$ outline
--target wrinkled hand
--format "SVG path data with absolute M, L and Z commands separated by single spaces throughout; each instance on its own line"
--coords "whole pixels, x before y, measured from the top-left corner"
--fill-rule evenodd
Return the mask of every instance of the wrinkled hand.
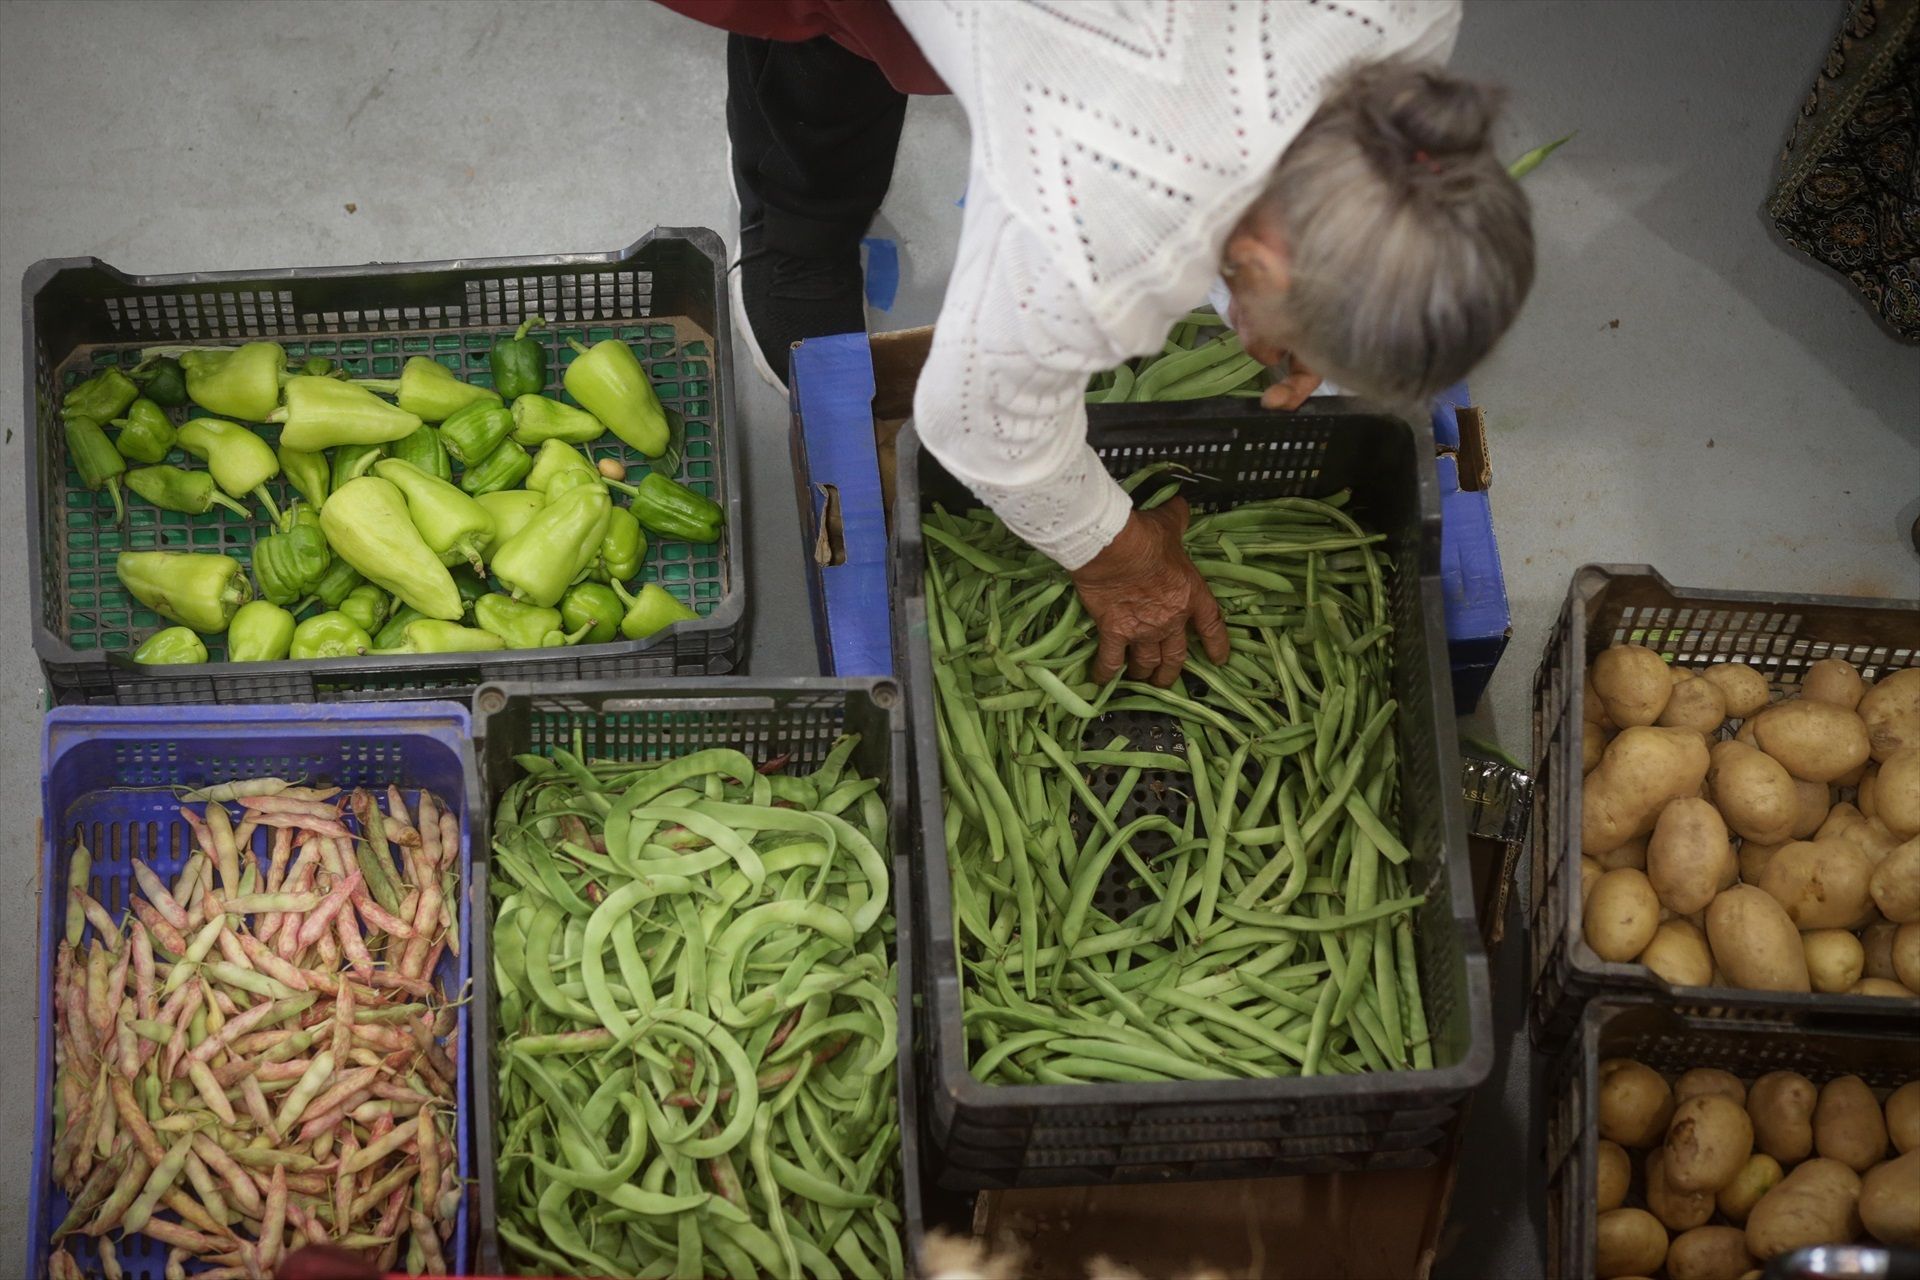
M 1134 511 L 1118 536 L 1099 554 L 1071 575 L 1085 608 L 1098 627 L 1100 637 L 1092 678 L 1102 684 L 1124 667 L 1130 679 L 1145 679 L 1162 688 L 1172 685 L 1188 658 L 1187 630 L 1190 622 L 1209 660 L 1222 664 L 1229 657 L 1229 641 L 1220 609 L 1181 543 L 1189 519 L 1186 500 L 1177 497 L 1152 511 Z

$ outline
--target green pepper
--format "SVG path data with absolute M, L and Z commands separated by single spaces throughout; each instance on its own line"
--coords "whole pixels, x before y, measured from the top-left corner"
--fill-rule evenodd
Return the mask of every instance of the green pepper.
M 279 473 L 280 465 L 272 447 L 246 428 L 220 419 L 203 417 L 190 420 L 177 433 L 178 444 L 190 454 L 205 461 L 221 489 L 230 496 L 238 498 L 250 493 L 259 499 L 274 525 L 282 524 L 281 515 L 265 485 L 266 481 Z
M 544 494 L 521 489 L 506 489 L 479 495 L 477 500 L 493 519 L 494 531 L 490 546 L 504 543 L 520 530 L 547 501 Z
M 439 429 L 440 442 L 447 453 L 464 466 L 471 466 L 489 456 L 512 433 L 514 422 L 511 411 L 505 405 L 484 401 L 477 401 L 458 411 L 443 422 Z
M 328 610 L 336 610 L 351 592 L 365 582 L 365 578 L 346 560 L 336 554 L 324 575 L 312 590 L 309 600 L 293 607 L 296 613 L 312 601 L 318 601 Z
M 543 326 L 548 322 L 544 316 L 530 316 L 521 322 L 512 337 L 498 340 L 490 350 L 489 361 L 495 390 L 505 400 L 510 402 L 524 395 L 541 393 L 547 385 L 547 353 L 544 345 L 528 337 L 529 329 L 537 325 Z
M 118 523 L 124 521 L 125 512 L 121 489 L 121 478 L 126 471 L 126 463 L 96 419 L 70 414 L 64 421 L 65 442 L 71 464 L 86 488 L 95 491 L 105 487 L 110 494 Z
M 585 443 L 599 438 L 606 431 L 599 420 L 586 411 L 540 395 L 523 395 L 512 403 L 511 414 L 515 425 L 512 438 L 524 446 L 536 446 L 550 439 L 576 443 Z
M 367 578 L 433 619 L 457 619 L 464 614 L 459 595 L 447 569 L 410 521 L 405 495 L 391 481 L 377 476 L 362 476 L 334 492 L 320 514 L 322 528 L 334 551 Z
M 244 517 L 252 518 L 248 509 L 219 492 L 212 475 L 203 471 L 191 471 L 167 464 L 132 469 L 125 477 L 126 488 L 151 504 L 162 509 L 193 515 L 204 514 L 217 503 Z
M 410 606 L 402 604 L 394 610 L 374 637 L 375 650 L 390 651 L 405 643 L 404 632 L 408 625 L 424 616 Z
M 370 583 L 362 583 L 351 591 L 337 606 L 338 612 L 351 619 L 365 631 L 371 634 L 378 630 L 387 613 L 390 598 L 380 588 Z
M 443 481 L 451 481 L 452 470 L 448 455 L 442 444 L 438 431 L 432 426 L 422 425 L 418 430 L 391 445 L 388 456 L 410 463 L 424 473 Z
M 451 567 L 450 572 L 463 605 L 463 617 L 471 615 L 475 602 L 483 595 L 487 594 L 490 589 L 484 575 L 476 574 L 474 570 L 463 564 L 456 567 Z
M 483 573 L 487 567 L 479 551 L 493 539 L 492 517 L 475 499 L 444 480 L 435 477 L 396 457 L 377 462 L 374 474 L 396 486 L 404 496 L 409 519 L 425 543 L 445 565 L 464 560 Z
M 540 445 L 524 486 L 528 490 L 546 494 L 551 498 L 558 493 L 549 489 L 555 479 L 572 473 L 595 480 L 603 479 L 595 466 L 582 452 L 563 440 L 549 439 Z M 562 483 L 560 491 L 570 486 Z
M 599 583 L 588 582 L 575 585 L 566 594 L 561 604 L 562 627 L 569 630 L 587 628 L 582 643 L 595 644 L 610 642 L 619 632 L 619 625 L 625 612 L 625 605 L 611 587 Z
M 454 372 L 429 356 L 412 356 L 405 362 L 399 379 L 355 379 L 358 385 L 371 391 L 380 391 L 395 395 L 400 408 L 428 422 L 441 422 L 467 405 L 478 402 L 500 404 L 501 398 L 494 390 L 462 382 Z
M 518 444 L 508 440 L 503 442 L 476 465 L 469 465 L 461 477 L 460 486 L 467 493 L 477 496 L 514 487 L 520 484 L 533 467 L 533 458 Z
M 135 399 L 122 416 L 112 419 L 110 424 L 120 429 L 115 444 L 120 454 L 127 459 L 147 463 L 162 463 L 176 441 L 175 428 L 163 409 L 150 398 Z
M 423 423 L 414 413 L 391 405 L 360 385 L 328 378 L 299 375 L 286 384 L 286 404 L 268 414 L 268 420 L 285 424 L 280 443 L 295 450 L 315 452 L 339 445 L 389 443 L 413 434 Z
M 208 661 L 208 651 L 200 636 L 187 626 L 174 626 L 157 631 L 134 652 L 133 662 L 150 665 L 197 664 Z
M 239 607 L 250 598 L 246 570 L 236 559 L 223 555 L 162 551 L 121 551 L 115 559 L 115 573 L 122 585 L 141 603 L 167 619 L 208 635 L 224 631 Z
M 236 348 L 219 349 L 184 347 L 151 348 L 142 354 L 148 357 L 176 356 L 185 372 L 186 390 L 191 400 L 213 414 L 252 421 L 265 421 L 279 403 L 281 383 L 287 378 L 285 348 L 273 341 L 253 341 Z
M 325 612 L 299 622 L 292 637 L 289 656 L 296 660 L 360 656 L 373 648 L 371 637 L 350 618 L 339 612 Z
M 724 517 L 717 503 L 666 477 L 650 472 L 640 479 L 631 508 L 641 524 L 650 531 L 696 543 L 712 543 L 719 538 Z
M 387 455 L 387 446 L 383 444 L 340 445 L 332 451 L 330 470 L 330 491 L 342 488 L 349 481 L 370 473 L 374 464 Z
M 265 600 L 254 600 L 243 606 L 235 613 L 227 632 L 227 659 L 234 662 L 279 661 L 288 657 L 296 626 L 295 617 L 286 609 Z
M 496 579 L 518 599 L 549 608 L 558 603 L 569 586 L 595 561 L 609 521 L 612 503 L 603 487 L 590 485 L 573 489 L 540 509 L 515 536 L 494 549 L 490 566 Z
M 176 408 L 184 406 L 188 401 L 184 370 L 176 358 L 161 356 L 142 361 L 130 375 L 146 398 L 163 407 Z
M 97 423 L 104 423 L 121 416 L 139 395 L 139 387 L 119 369 L 110 367 L 75 385 L 63 397 L 61 412 L 64 416 L 88 418 Z
M 284 475 L 300 495 L 316 510 L 322 506 L 331 489 L 330 467 L 325 454 L 287 448 L 283 443 L 275 451 Z
M 564 371 L 563 384 L 568 393 L 625 443 L 650 457 L 660 455 L 668 447 L 669 433 L 664 411 L 643 366 L 625 342 L 610 337 L 589 348 L 569 339 L 577 356 Z
M 336 377 L 340 376 L 335 366 L 335 362 L 330 358 L 318 356 L 312 356 L 304 359 L 298 371 L 300 375 L 318 377 Z
M 644 584 L 637 596 L 627 591 L 621 583 L 615 582 L 611 587 L 628 607 L 620 623 L 621 632 L 627 639 L 636 640 L 648 637 L 676 622 L 697 619 L 697 613 L 683 604 L 657 583 Z
M 481 628 L 501 638 L 509 649 L 534 649 L 571 645 L 589 633 L 592 626 L 582 626 L 572 634 L 561 631 L 562 612 L 554 608 L 542 608 L 496 593 L 483 596 L 476 602 L 475 619 Z
M 501 650 L 507 646 L 501 638 L 486 630 L 463 626 L 457 623 L 421 617 L 409 623 L 403 630 L 401 643 L 385 651 L 392 653 L 445 653 Z
M 638 574 L 647 549 L 647 543 L 637 518 L 626 508 L 614 505 L 611 510 L 607 529 L 596 558 L 594 576 L 603 580 L 627 580 Z
M 252 562 L 261 597 L 275 604 L 288 605 L 313 593 L 330 568 L 331 555 L 317 516 L 303 504 L 296 503 L 288 509 L 280 532 L 258 539 L 253 546 Z

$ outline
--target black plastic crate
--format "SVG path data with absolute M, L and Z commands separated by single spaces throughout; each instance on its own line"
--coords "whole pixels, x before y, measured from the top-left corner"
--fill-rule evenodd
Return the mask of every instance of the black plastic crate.
M 1421 988 L 1433 1034 L 1434 1070 L 1309 1078 L 1067 1086 L 984 1085 L 967 1065 L 935 728 L 920 516 L 937 503 L 959 511 L 981 505 L 918 444 L 910 427 L 900 435 L 894 573 L 897 667 L 906 673 L 914 730 L 914 767 L 922 856 L 914 865 L 924 938 L 922 1088 L 941 1186 L 968 1189 L 1263 1176 L 1418 1166 L 1438 1160 L 1451 1125 L 1492 1065 L 1489 983 L 1470 890 L 1438 570 L 1440 521 L 1428 428 L 1322 401 L 1312 411 L 1278 416 L 1244 404 L 1092 406 L 1089 438 L 1108 470 L 1118 476 L 1154 462 L 1175 461 L 1208 480 L 1187 494 L 1197 507 L 1279 496 L 1322 496 L 1351 486 L 1355 519 L 1387 537 L 1394 569 L 1390 588 L 1405 842 L 1426 879 L 1411 886 L 1428 897 L 1413 917 Z
M 1644 644 L 1677 666 L 1700 669 L 1729 660 L 1743 661 L 1763 674 L 1777 691 L 1792 692 L 1809 665 L 1828 656 L 1848 660 L 1868 679 L 1920 663 L 1920 602 L 1677 588 L 1647 565 L 1586 565 L 1576 571 L 1559 618 L 1546 643 L 1534 682 L 1534 805 L 1529 884 L 1529 953 L 1533 1034 L 1542 1047 L 1557 1048 L 1572 1034 L 1584 1003 L 1601 994 L 1656 995 L 1689 1011 L 1727 1016 L 1791 1017 L 1813 1026 L 1854 1018 L 1914 1018 L 1911 1002 L 1854 996 L 1675 987 L 1639 964 L 1602 962 L 1583 939 L 1578 861 L 1582 795 L 1582 700 L 1586 665 L 1593 655 L 1616 643 Z
M 1793 1020 L 1733 1020 L 1693 1014 L 1645 1000 L 1599 999 L 1588 1005 L 1576 1025 L 1577 1035 L 1553 1065 L 1545 1107 L 1547 1175 L 1547 1274 L 1557 1280 L 1572 1280 L 1593 1275 L 1597 1185 L 1597 1067 L 1602 1060 L 1631 1057 L 1671 1078 L 1694 1067 L 1720 1068 L 1751 1082 L 1760 1074 L 1793 1069 L 1818 1084 L 1842 1075 L 1854 1074 L 1883 1092 L 1920 1076 L 1920 1036 L 1833 1029 L 1809 1032 Z
M 739 432 L 734 409 L 724 244 L 705 228 L 662 228 L 621 250 L 604 253 L 132 277 L 92 258 L 43 260 L 23 278 L 27 515 L 34 644 L 55 703 L 204 703 L 467 697 L 485 681 L 723 674 L 742 664 L 747 609 Z M 728 520 L 720 541 L 709 548 L 651 539 L 645 572 L 701 615 L 646 639 L 572 648 L 148 668 L 131 662 L 131 652 L 164 621 L 126 594 L 112 572 L 119 549 L 216 550 L 249 564 L 253 540 L 271 530 L 263 515 L 244 518 L 220 508 L 192 518 L 129 499 L 127 528 L 115 527 L 109 495 L 82 487 L 67 455 L 57 409 L 66 387 L 104 367 L 132 367 L 145 347 L 170 344 L 223 345 L 258 339 L 279 341 L 293 357 L 326 356 L 356 376 L 393 377 L 410 355 L 431 355 L 479 386 L 492 384 L 486 356 L 494 341 L 534 314 L 552 322 L 531 334 L 548 347 L 552 391 L 573 354 L 565 339 L 629 341 L 646 365 L 664 405 L 685 420 L 687 446 L 679 479 L 720 503 Z M 645 460 L 608 434 L 588 451 L 639 466 Z M 296 496 L 281 476 L 268 483 L 281 503 Z M 270 424 L 253 428 L 271 443 L 279 430 Z
M 921 1122 L 913 1069 L 912 968 L 920 956 L 909 888 L 906 710 L 900 687 L 890 680 L 792 677 L 691 679 L 616 687 L 587 683 L 485 685 L 474 698 L 474 732 L 486 821 L 501 790 L 520 776 L 515 754 L 573 748 L 578 730 L 588 759 L 669 759 L 708 747 L 734 747 L 759 760 L 790 753 L 789 772 L 804 773 L 817 766 L 844 731 L 863 735 L 849 763 L 865 776 L 883 779 L 891 826 L 899 1006 L 898 1104 L 900 1112 L 904 1245 L 917 1262 L 929 1220 L 964 1229 L 964 1205 L 935 1191 L 930 1204 L 923 1201 Z M 487 927 L 474 929 L 476 978 L 473 1107 L 479 1173 L 477 1255 L 482 1273 L 502 1275 L 493 1172 L 496 1160 L 490 900 L 487 891 L 491 838 L 489 825 L 475 861 L 476 894 Z

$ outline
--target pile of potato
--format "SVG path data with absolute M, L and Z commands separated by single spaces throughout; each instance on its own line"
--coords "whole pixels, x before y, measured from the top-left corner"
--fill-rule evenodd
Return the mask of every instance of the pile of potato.
M 1709 1068 L 1692 1069 L 1671 1082 L 1639 1061 L 1619 1057 L 1599 1063 L 1597 1180 L 1596 1275 L 1602 1279 L 1664 1275 L 1670 1280 L 1737 1280 L 1759 1276 L 1767 1259 L 1809 1245 L 1864 1242 L 1920 1247 L 1920 1079 L 1903 1084 L 1882 1102 L 1861 1078 L 1847 1074 L 1817 1085 L 1797 1072 L 1775 1071 L 1746 1084 L 1730 1072 Z
M 1717 664 L 1697 672 L 1670 666 L 1648 647 L 1619 644 L 1596 655 L 1587 672 L 1583 716 L 1582 902 L 1584 940 L 1603 961 L 1642 963 L 1674 985 L 1913 998 L 1920 994 L 1920 668 L 1901 669 L 1870 686 L 1842 659 L 1824 659 L 1808 668 L 1797 695 L 1774 703 L 1765 677 L 1739 661 Z

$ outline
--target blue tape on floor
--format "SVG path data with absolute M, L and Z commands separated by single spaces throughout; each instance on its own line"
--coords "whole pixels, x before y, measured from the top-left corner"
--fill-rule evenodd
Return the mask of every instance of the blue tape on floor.
M 869 304 L 884 312 L 890 311 L 897 295 L 900 273 L 898 246 L 893 239 L 879 237 L 869 237 L 861 241 L 867 252 L 865 283 L 866 298 Z

